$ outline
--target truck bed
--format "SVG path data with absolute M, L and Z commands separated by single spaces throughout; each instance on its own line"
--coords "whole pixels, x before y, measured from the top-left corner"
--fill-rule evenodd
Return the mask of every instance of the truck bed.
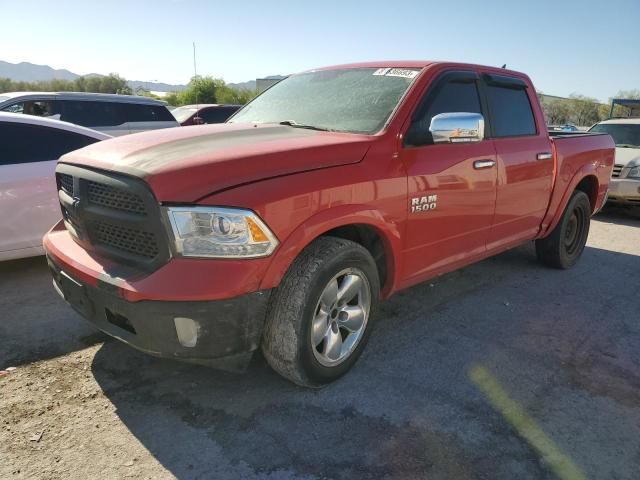
M 549 134 L 552 145 L 554 168 L 554 183 L 547 215 L 543 222 L 541 231 L 547 231 L 554 226 L 558 217 L 562 212 L 576 186 L 576 179 L 585 176 L 580 172 L 592 165 L 596 166 L 596 174 L 599 187 L 598 195 L 590 199 L 592 203 L 592 212 L 600 209 L 601 205 L 596 204 L 598 198 L 604 198 L 606 193 L 614 164 L 615 150 L 615 145 L 611 136 L 607 134 L 584 132 L 554 132 Z
M 549 131 L 549 137 L 553 139 L 554 138 L 574 137 L 580 137 L 596 135 L 606 135 L 605 133 L 601 132 L 576 131 L 575 131 Z

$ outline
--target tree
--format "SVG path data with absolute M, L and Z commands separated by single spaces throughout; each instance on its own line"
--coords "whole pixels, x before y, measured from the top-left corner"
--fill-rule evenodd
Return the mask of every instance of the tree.
M 168 94 L 163 97 L 163 100 L 167 102 L 170 105 L 176 106 L 183 105 L 180 102 L 179 96 L 179 92 L 169 92 Z
M 27 91 L 70 91 L 120 94 L 129 95 L 134 94 L 125 79 L 114 72 L 106 76 L 98 75 L 79 77 L 72 81 L 55 79 L 50 81 L 24 82 L 13 81 L 7 78 L 0 78 L 0 92 Z M 163 99 L 170 104 L 178 106 L 187 104 L 208 103 L 244 104 L 257 96 L 257 91 L 234 88 L 228 85 L 222 80 L 207 76 L 207 77 L 196 76 L 192 78 L 185 90 L 180 92 L 171 92 Z M 154 97 L 151 93 L 142 89 L 138 94 Z
M 595 98 L 588 97 L 574 93 L 569 96 L 568 106 L 569 105 L 571 119 L 576 125 L 583 126 L 588 126 L 598 122 L 601 118 L 600 105 Z
M 570 122 L 571 114 L 569 103 L 567 100 L 555 99 L 551 99 L 541 96 L 541 92 L 539 92 L 539 97 L 547 125 L 562 124 Z
M 194 76 L 190 81 L 186 89 L 180 92 L 172 92 L 163 97 L 169 104 L 177 106 L 191 104 L 219 103 L 228 104 L 245 104 L 257 95 L 257 91 L 237 89 L 228 85 L 221 79 L 216 79 L 209 76 L 204 77 L 198 76 Z
M 217 103 L 228 104 L 240 104 L 244 105 L 254 98 L 258 94 L 257 90 L 250 90 L 234 88 L 233 88 L 225 84 L 219 86 L 216 95 L 216 99 Z
M 107 93 L 116 93 L 130 95 L 132 92 L 125 79 L 114 73 L 106 76 L 79 77 L 73 81 L 57 79 L 46 81 L 27 82 L 15 81 L 5 78 L 0 78 L 0 92 L 21 91 L 71 91 L 84 92 Z
M 209 103 L 216 103 L 216 90 L 219 82 L 211 77 L 194 76 L 190 81 L 186 89 L 178 94 L 178 104 L 184 105 L 186 104 Z
M 631 90 L 621 90 L 616 94 L 615 98 L 637 99 L 640 99 L 640 89 L 633 89 Z
M 82 91 L 100 93 L 115 93 L 128 95 L 132 94 L 131 88 L 127 85 L 127 80 L 114 73 L 112 73 L 107 76 L 101 76 L 81 77 L 74 82 L 77 89 L 77 91 Z
M 549 111 L 552 123 L 559 124 L 565 124 L 571 122 L 571 110 L 570 106 L 567 101 L 555 100 L 550 103 L 549 107 Z

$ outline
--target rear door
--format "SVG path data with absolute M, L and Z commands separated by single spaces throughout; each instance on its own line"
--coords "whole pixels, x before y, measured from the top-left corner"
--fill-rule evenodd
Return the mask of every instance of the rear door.
M 495 216 L 487 244 L 488 250 L 504 248 L 535 237 L 548 207 L 552 186 L 554 165 L 550 142 L 544 123 L 538 124 L 532 105 L 537 101 L 533 89 L 520 78 L 492 74 L 482 76 L 482 85 L 486 95 L 490 116 L 490 133 L 496 149 L 498 165 L 497 194 Z
M 0 122 L 0 195 L 0 251 L 5 252 L 40 246 L 43 234 L 61 218 L 55 178 L 55 166 L 59 157 L 69 152 L 97 141 L 96 139 L 72 132 L 46 127 L 14 122 Z
M 434 144 L 428 131 L 433 116 L 442 113 L 462 112 L 488 114 L 479 94 L 479 76 L 473 71 L 458 71 L 442 74 L 428 90 L 413 118 L 402 153 L 408 176 L 408 219 L 405 239 L 404 276 L 411 283 L 465 262 L 469 259 L 483 254 L 494 214 L 496 179 L 495 152 L 492 140 L 469 143 Z M 420 205 L 420 209 L 413 208 L 414 204 Z

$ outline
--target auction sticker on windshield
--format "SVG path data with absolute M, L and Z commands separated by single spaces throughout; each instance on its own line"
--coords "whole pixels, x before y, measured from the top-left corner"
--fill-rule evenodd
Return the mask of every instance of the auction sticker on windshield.
M 415 78 L 419 72 L 418 70 L 409 69 L 391 68 L 378 68 L 372 75 L 384 76 L 388 76 L 408 78 Z

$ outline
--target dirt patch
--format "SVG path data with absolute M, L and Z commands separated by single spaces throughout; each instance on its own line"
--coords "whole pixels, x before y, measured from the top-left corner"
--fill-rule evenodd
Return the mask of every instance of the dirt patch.
M 91 362 L 100 344 L 72 354 L 18 368 L 0 379 L 0 410 L 2 414 L 2 427 L 0 433 L 1 457 L 0 478 L 30 478 L 52 479 L 75 478 L 96 478 L 97 472 L 102 472 L 100 478 L 128 477 L 143 470 L 148 474 L 164 472 L 135 439 L 121 433 L 126 430 L 118 419 L 113 405 L 105 395 L 95 379 L 91 370 Z

